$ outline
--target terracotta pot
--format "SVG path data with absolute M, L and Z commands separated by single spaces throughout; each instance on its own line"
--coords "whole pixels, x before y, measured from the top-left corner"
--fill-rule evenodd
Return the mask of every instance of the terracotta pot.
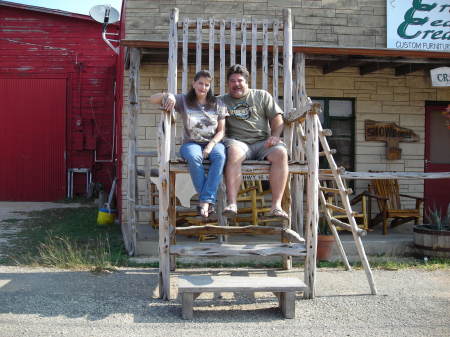
M 334 236 L 330 235 L 318 235 L 317 255 L 317 259 L 318 261 L 329 260 L 333 248 L 334 242 Z

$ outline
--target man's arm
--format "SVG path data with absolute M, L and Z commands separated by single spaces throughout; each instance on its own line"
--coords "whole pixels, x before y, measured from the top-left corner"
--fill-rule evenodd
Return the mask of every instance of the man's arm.
M 271 136 L 280 138 L 284 127 L 284 122 L 281 114 L 277 114 L 270 122 L 271 132 Z
M 281 137 L 280 139 L 284 126 L 284 122 L 281 114 L 277 114 L 276 116 L 271 119 L 270 123 L 271 131 L 271 135 L 267 140 L 265 144 L 265 147 L 270 147 L 276 145 L 280 142 L 281 142 Z

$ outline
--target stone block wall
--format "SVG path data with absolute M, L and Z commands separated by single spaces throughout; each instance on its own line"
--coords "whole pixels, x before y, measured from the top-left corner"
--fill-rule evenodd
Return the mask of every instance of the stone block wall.
M 302 45 L 336 47 L 381 48 L 386 48 L 386 0 L 224 0 L 155 0 L 151 1 L 143 0 L 127 0 L 126 15 L 126 39 L 158 41 L 167 41 L 169 17 L 169 13 L 172 8 L 178 7 L 181 21 L 185 16 L 192 19 L 199 18 L 209 19 L 212 15 L 218 19 L 227 19 L 231 17 L 251 19 L 252 18 L 261 19 L 269 17 L 278 17 L 282 20 L 282 8 L 291 8 L 293 24 L 293 43 Z
M 307 67 L 306 72 L 307 95 L 315 97 L 342 98 L 355 98 L 355 128 L 356 132 L 355 143 L 355 165 L 357 171 L 378 170 L 382 171 L 423 172 L 424 166 L 424 137 L 425 117 L 424 110 L 426 100 L 434 101 L 438 100 L 450 101 L 450 91 L 445 88 L 432 88 L 428 77 L 422 70 L 405 76 L 395 76 L 392 68 L 360 76 L 358 68 L 346 68 L 326 75 L 322 74 L 321 68 L 313 67 Z M 139 117 L 138 144 L 138 150 L 156 150 L 156 136 L 160 113 L 156 106 L 147 102 L 151 94 L 166 90 L 167 64 L 158 65 L 143 65 L 141 69 L 141 113 Z M 385 155 L 386 151 L 384 142 L 366 142 L 364 135 L 364 123 L 366 119 L 381 121 L 394 122 L 401 126 L 412 129 L 421 139 L 416 143 L 399 143 L 402 150 L 401 160 L 387 160 Z M 423 196 L 423 180 L 400 180 L 401 192 L 417 196 Z M 127 107 L 125 103 L 123 118 L 123 163 L 126 165 L 127 145 L 127 131 L 126 127 Z M 356 182 L 357 192 L 366 189 L 368 181 L 360 180 Z M 126 186 L 126 166 L 123 166 L 123 186 Z M 123 193 L 122 198 L 125 213 L 126 211 L 126 197 Z M 405 199 L 405 205 L 414 206 L 410 200 Z M 125 96 L 129 87 L 125 87 Z M 143 185 L 139 189 L 143 194 Z M 138 163 L 143 166 L 143 160 Z
M 357 68 L 345 68 L 323 76 L 320 68 L 308 67 L 306 73 L 307 95 L 316 97 L 355 98 L 356 131 L 355 148 L 357 171 L 377 170 L 386 171 L 401 171 L 424 172 L 424 111 L 425 101 L 450 100 L 450 90 L 443 88 L 432 88 L 427 73 L 420 71 L 404 76 L 395 76 L 392 69 L 375 72 L 361 77 Z M 187 16 L 193 19 L 199 17 L 207 19 L 212 16 L 219 18 L 240 17 L 261 19 L 274 16 L 282 19 L 282 8 L 291 8 L 293 19 L 293 36 L 294 44 L 331 47 L 386 48 L 386 0 L 208 0 L 127 0 L 126 14 L 126 39 L 157 41 L 167 41 L 170 8 L 178 7 L 180 11 L 180 20 Z M 167 89 L 167 64 L 159 65 L 143 65 L 141 69 L 141 113 L 138 120 L 138 150 L 156 150 L 156 129 L 159 122 L 160 111 L 147 102 L 150 95 Z M 394 161 L 385 159 L 385 144 L 380 142 L 366 142 L 364 138 L 364 123 L 366 119 L 395 122 L 401 126 L 411 128 L 420 138 L 419 143 L 399 143 L 402 150 L 402 159 Z M 126 174 L 127 138 L 127 109 L 128 85 L 125 79 L 124 97 L 123 126 L 122 134 L 123 144 L 122 221 L 126 220 L 126 190 L 127 178 Z M 400 181 L 402 193 L 423 196 L 423 180 L 413 181 Z M 357 181 L 356 186 L 358 191 L 367 188 L 367 181 Z M 144 192 L 140 183 L 140 193 Z M 137 164 L 144 165 L 141 159 Z

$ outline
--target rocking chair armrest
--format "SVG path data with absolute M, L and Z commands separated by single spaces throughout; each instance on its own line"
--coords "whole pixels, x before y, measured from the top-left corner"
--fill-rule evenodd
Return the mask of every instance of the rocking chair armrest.
M 415 199 L 422 202 L 424 201 L 424 198 L 414 196 L 403 194 L 399 194 L 399 196 L 403 197 L 412 198 L 410 199 Z
M 364 194 L 370 198 L 373 198 L 381 200 L 385 200 L 385 201 L 389 199 L 389 198 L 375 194 L 367 192 Z
M 369 197 L 370 197 L 368 192 L 366 191 L 362 191 L 364 192 L 360 193 L 353 198 L 352 199 L 350 202 L 351 206 L 352 205 L 358 204 L 357 203 L 362 201 L 364 198 Z

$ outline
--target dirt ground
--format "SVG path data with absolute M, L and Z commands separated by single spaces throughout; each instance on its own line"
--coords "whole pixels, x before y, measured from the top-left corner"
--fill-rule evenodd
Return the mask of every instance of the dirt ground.
M 269 293 L 243 294 L 223 294 L 222 298 L 214 298 L 213 294 L 203 294 L 194 302 L 194 320 L 188 321 L 181 320 L 181 307 L 176 292 L 176 279 L 179 274 L 202 274 L 207 271 L 202 269 L 178 270 L 172 277 L 173 299 L 168 302 L 157 299 L 158 270 L 150 268 L 124 268 L 112 273 L 100 274 L 39 268 L 27 268 L 0 266 L 0 336 L 24 336 L 29 337 L 46 336 L 125 336 L 129 337 L 138 336 L 231 336 L 235 337 L 262 336 L 425 336 L 450 336 L 450 270 L 427 271 L 415 269 L 407 269 L 395 271 L 375 270 L 374 275 L 379 295 L 370 295 L 368 284 L 363 270 L 349 271 L 333 269 L 319 269 L 317 275 L 316 298 L 312 300 L 303 300 L 301 293 L 297 294 L 295 319 L 283 319 L 274 295 Z M 212 271 L 216 274 L 263 276 L 275 276 L 281 273 L 285 276 L 302 277 L 301 271 L 288 272 L 251 269 Z
M 181 320 L 181 306 L 177 295 L 176 278 L 182 274 L 206 274 L 207 269 L 184 269 L 172 274 L 172 301 L 163 301 L 158 298 L 158 270 L 153 268 L 123 268 L 111 273 L 93 274 L 95 273 L 42 268 L 0 266 L 0 337 L 97 336 L 119 337 L 148 336 L 197 336 L 231 336 L 235 337 L 264 336 L 399 336 L 417 337 L 450 336 L 450 269 L 427 271 L 421 269 L 373 270 L 378 295 L 370 295 L 370 289 L 363 270 L 346 271 L 339 269 L 318 269 L 316 281 L 316 299 L 304 300 L 301 293 L 297 294 L 295 319 L 289 320 L 283 319 L 274 295 L 270 293 L 226 293 L 219 297 L 212 294 L 203 294 L 194 302 L 194 320 L 188 321 Z M 10 204 L 1 202 L 0 207 L 0 220 L 23 218 L 21 212 L 54 207 L 79 207 L 73 204 L 53 203 Z M 255 276 L 277 276 L 304 277 L 301 270 L 288 271 L 239 268 L 241 269 L 210 270 L 214 275 Z

